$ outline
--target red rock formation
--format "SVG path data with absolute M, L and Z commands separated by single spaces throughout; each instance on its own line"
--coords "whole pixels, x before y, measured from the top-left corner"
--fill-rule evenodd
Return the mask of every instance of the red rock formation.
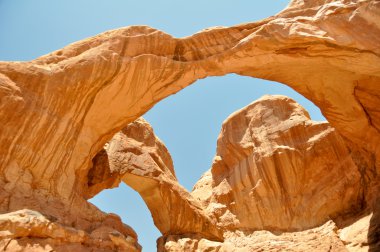
M 311 120 L 308 114 L 302 107 L 292 100 L 283 96 L 266 96 L 231 115 L 223 124 L 218 140 L 217 151 L 211 170 L 195 185 L 195 189 L 192 194 L 203 200 L 208 207 L 210 212 L 218 217 L 221 226 L 225 226 L 230 230 L 239 229 L 264 230 L 280 230 L 284 231 L 301 230 L 314 227 L 353 208 L 360 208 L 364 197 L 361 182 L 361 175 L 342 138 L 327 122 L 315 122 Z
M 93 230 L 90 234 L 83 230 L 79 230 L 56 222 L 56 218 L 52 216 L 45 216 L 35 211 L 25 209 L 5 214 L 0 215 L 0 248 L 4 251 L 88 251 L 92 250 L 103 251 L 111 251 L 116 249 L 119 251 L 137 251 L 142 249 L 136 242 L 137 236 L 131 228 L 127 227 L 117 227 L 122 230 L 119 233 L 115 227 L 107 226 L 107 224 L 112 224 L 116 222 L 120 222 L 120 217 L 113 215 L 109 215 L 107 222 L 100 228 Z
M 109 143 L 107 150 L 111 172 L 120 174 L 121 180 L 138 192 L 144 200 L 152 214 L 154 222 L 163 235 L 190 233 L 196 233 L 212 239 L 223 240 L 223 234 L 216 224 L 216 220 L 210 218 L 205 214 L 201 205 L 197 200 L 194 200 L 190 193 L 179 184 L 175 175 L 173 164 L 169 153 L 161 141 L 155 136 L 151 127 L 144 119 L 140 119 L 130 124 L 120 132 L 115 135 Z
M 363 0 L 329 0 L 307 1 L 293 0 L 286 9 L 277 15 L 258 22 L 244 24 L 226 28 L 216 28 L 202 31 L 189 37 L 178 39 L 149 27 L 129 27 L 111 31 L 70 45 L 62 49 L 29 62 L 0 62 L 0 143 L 0 212 L 4 214 L 25 209 L 30 209 L 55 218 L 57 224 L 83 230 L 89 234 L 103 227 L 111 228 L 126 237 L 130 236 L 119 220 L 107 221 L 109 217 L 87 203 L 86 199 L 98 191 L 95 186 L 91 192 L 88 186 L 100 179 L 90 172 L 93 158 L 115 133 L 140 116 L 160 100 L 180 90 L 200 78 L 233 73 L 277 81 L 288 85 L 315 103 L 344 140 L 354 162 L 361 172 L 361 184 L 365 185 L 365 202 L 370 208 L 378 194 L 376 186 L 380 169 L 380 123 L 378 107 L 380 94 L 378 86 L 380 78 L 380 1 Z M 108 186 L 114 186 L 111 181 L 103 181 Z M 114 239 L 114 246 L 120 243 Z
M 200 251 L 221 252 L 268 251 L 279 252 L 286 251 L 293 252 L 316 251 L 330 251 L 334 252 L 347 251 L 344 245 L 336 233 L 336 227 L 333 222 L 328 222 L 320 227 L 304 231 L 285 233 L 274 233 L 267 231 L 262 231 L 246 232 L 240 231 L 233 233 L 227 233 L 224 243 L 212 241 L 194 235 L 182 236 L 176 235 L 160 238 L 158 245 L 158 251 L 176 252 L 177 251 Z
M 97 157 L 107 157 L 107 162 L 97 162 L 93 169 L 103 174 L 106 169 L 111 176 L 106 176 L 104 181 L 110 178 L 123 181 L 139 192 L 149 207 L 156 225 L 163 234 L 158 243 L 158 251 L 237 251 L 246 249 L 250 251 L 273 250 L 303 251 L 312 249 L 342 251 L 347 247 L 354 250 L 358 248 L 368 249 L 369 221 L 373 216 L 368 214 L 365 203 L 366 184 L 361 183 L 364 179 L 359 167 L 355 160 L 355 153 L 350 151 L 341 137 L 327 122 L 316 122 L 311 120 L 308 113 L 292 99 L 282 96 L 265 96 L 233 114 L 224 122 L 218 139 L 217 152 L 211 169 L 205 173 L 195 186 L 191 194 L 178 184 L 169 153 L 160 140 L 155 136 L 151 127 L 145 120 L 140 119 L 130 124 L 120 132 L 116 134 L 106 146 L 107 156 L 101 151 Z M 105 185 L 98 178 L 99 183 L 92 186 Z
M 236 251 L 242 242 L 253 251 L 281 251 L 285 249 L 292 251 L 303 251 L 315 248 L 326 252 L 330 246 L 333 251 L 343 251 L 345 247 L 337 232 L 345 225 L 340 221 L 363 211 L 365 185 L 361 183 L 362 175 L 343 139 L 327 122 L 313 122 L 303 108 L 292 100 L 283 96 L 265 96 L 233 114 L 224 122 L 218 139 L 217 152 L 211 169 L 199 181 L 195 186 L 192 195 L 201 200 L 208 213 L 218 219 L 218 224 L 231 232 L 227 235 L 224 243 L 219 243 L 219 247 L 227 251 Z M 176 251 L 176 249 L 196 244 L 206 249 L 207 245 L 199 245 L 203 238 L 193 238 L 182 246 L 183 237 L 170 236 L 163 238 L 167 242 L 162 242 L 162 251 Z M 366 239 L 357 239 L 358 244 L 365 247 Z M 279 237 L 273 236 L 269 231 L 281 234 Z M 319 237 L 317 241 L 312 237 Z M 268 230 L 259 232 L 255 230 Z M 295 240 L 291 239 L 293 233 Z

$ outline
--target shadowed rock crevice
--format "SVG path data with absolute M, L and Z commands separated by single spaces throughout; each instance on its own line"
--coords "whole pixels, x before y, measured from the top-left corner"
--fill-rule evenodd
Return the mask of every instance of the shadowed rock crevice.
M 380 202 L 379 197 L 375 202 L 373 208 L 373 214 L 370 220 L 369 226 L 368 229 L 368 238 L 367 236 L 369 248 L 368 252 L 374 252 L 379 250 L 380 246 Z

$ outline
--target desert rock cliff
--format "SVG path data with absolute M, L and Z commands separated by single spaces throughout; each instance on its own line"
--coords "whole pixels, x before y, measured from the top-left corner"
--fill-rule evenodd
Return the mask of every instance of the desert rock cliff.
M 350 249 L 362 248 L 376 251 L 379 240 L 379 204 L 377 199 L 380 167 L 380 2 L 375 0 L 323 0 L 309 1 L 293 0 L 286 9 L 272 17 L 256 22 L 204 30 L 185 38 L 176 38 L 150 27 L 136 26 L 109 31 L 73 44 L 29 62 L 0 62 L 0 201 L 1 249 L 27 248 L 31 239 L 41 249 L 57 249 L 74 246 L 75 250 L 95 248 L 99 250 L 140 250 L 135 232 L 116 216 L 105 214 L 86 201 L 102 189 L 114 187 L 122 180 L 140 192 L 150 208 L 157 224 L 164 235 L 159 244 L 162 250 L 197 242 L 219 246 L 230 231 L 246 229 L 250 232 L 258 229 L 302 232 L 311 228 L 326 227 L 325 237 L 341 249 L 342 241 Z M 243 116 L 237 128 L 224 124 L 225 133 L 219 138 L 217 154 L 210 171 L 201 180 L 191 194 L 178 185 L 167 155 L 157 141 L 154 146 L 140 139 L 141 154 L 124 154 L 119 152 L 121 158 L 130 155 L 137 167 L 120 166 L 107 151 L 122 148 L 125 143 L 110 142 L 110 149 L 103 147 L 115 134 L 137 119 L 159 101 L 175 93 L 201 78 L 228 74 L 233 73 L 281 82 L 293 88 L 319 107 L 330 124 L 311 122 L 301 108 L 294 114 L 264 112 L 265 125 L 257 125 L 254 114 Z M 167 215 L 157 216 L 149 198 L 149 189 L 156 191 L 163 178 L 166 193 L 153 199 L 170 202 Z M 195 216 L 197 225 L 181 228 L 183 219 L 164 223 L 168 216 L 183 213 Z M 136 176 L 144 180 L 145 190 L 134 186 Z M 171 209 L 173 202 L 184 202 L 183 209 Z M 193 238 L 179 237 L 180 233 L 193 233 Z M 309 165 L 317 169 L 300 175 Z M 326 178 L 319 173 L 327 171 L 333 174 Z M 335 182 L 321 191 L 320 186 Z M 257 137 L 249 137 L 251 128 Z M 244 214 L 247 210 L 257 218 Z M 123 131 L 114 137 L 123 138 Z M 248 171 L 258 173 L 251 177 Z M 284 177 L 285 171 L 293 176 Z M 238 178 L 231 171 L 241 174 Z M 280 220 L 277 214 L 285 214 Z
M 231 115 L 223 124 L 218 140 L 217 151 L 212 167 L 195 186 L 193 195 L 205 202 L 211 213 L 217 216 L 220 221 L 220 225 L 226 226 L 229 230 L 237 229 L 270 230 L 302 230 L 314 227 L 353 207 L 361 207 L 364 198 L 360 172 L 342 138 L 327 122 L 317 122 L 311 121 L 307 112 L 299 105 L 289 98 L 281 96 L 266 96 Z
M 346 249 L 368 249 L 369 238 L 368 223 L 371 214 L 366 205 L 365 198 L 367 184 L 362 183 L 364 178 L 360 170 L 360 165 L 340 135 L 326 122 L 316 122 L 311 120 L 307 112 L 293 100 L 284 96 L 265 96 L 229 116 L 223 124 L 217 143 L 217 152 L 210 170 L 206 172 L 193 188 L 192 196 L 201 201 L 208 214 L 215 217 L 219 226 L 226 230 L 224 243 L 211 243 L 202 237 L 189 236 L 183 237 L 174 235 L 162 238 L 161 247 L 162 251 L 178 251 L 196 247 L 206 249 L 216 246 L 215 251 L 310 251 L 346 251 Z M 356 224 L 348 223 L 347 220 L 364 222 L 368 229 L 363 229 Z

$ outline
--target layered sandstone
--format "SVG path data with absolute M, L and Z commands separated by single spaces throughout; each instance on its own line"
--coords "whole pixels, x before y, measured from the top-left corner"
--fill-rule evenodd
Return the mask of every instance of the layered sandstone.
M 73 228 L 78 231 L 105 237 L 112 244 L 104 250 L 119 248 L 124 241 L 138 250 L 136 235 L 117 218 L 103 213 L 86 201 L 103 188 L 115 186 L 114 181 L 107 177 L 107 171 L 99 173 L 91 169 L 93 165 L 92 160 L 114 134 L 139 117 L 160 100 L 179 91 L 200 78 L 233 73 L 277 81 L 288 85 L 315 103 L 342 138 L 351 158 L 360 172 L 360 186 L 364 189 L 362 201 L 374 217 L 378 215 L 374 207 L 378 193 L 377 183 L 380 170 L 380 121 L 379 117 L 380 91 L 378 85 L 380 78 L 380 1 L 362 0 L 329 0 L 307 1 L 293 0 L 286 9 L 275 16 L 257 22 L 228 27 L 220 27 L 202 31 L 189 37 L 178 39 L 152 28 L 140 26 L 116 29 L 70 45 L 62 49 L 29 62 L 0 62 L 0 159 L 0 213 L 18 215 L 20 210 L 28 209 L 46 216 L 43 223 L 53 220 L 59 229 Z M 297 224 L 285 219 L 275 227 L 299 228 Z M 240 225 L 232 218 L 232 227 L 245 227 L 248 220 L 243 217 Z M 371 227 L 378 227 L 377 218 L 370 217 Z M 118 240 L 112 235 L 112 231 L 120 234 Z M 311 226 L 322 221 L 317 221 L 302 225 Z M 342 146 L 338 153 L 347 154 Z M 239 219 L 240 214 L 229 209 Z M 264 203 L 256 209 L 268 207 Z M 351 187 L 355 178 L 346 186 Z M 340 175 L 346 172 L 342 167 Z M 40 244 L 48 240 L 42 238 Z
M 223 124 L 218 140 L 216 157 L 210 170 L 206 172 L 194 187 L 190 195 L 177 181 L 170 155 L 161 141 L 155 136 L 152 128 L 144 119 L 140 118 L 117 133 L 105 147 L 106 152 L 101 151 L 95 158 L 97 161 L 91 170 L 108 176 L 95 175 L 97 182 L 92 187 L 104 186 L 103 182 L 111 178 L 118 183 L 122 181 L 138 191 L 151 211 L 155 224 L 164 235 L 158 241 L 158 251 L 263 251 L 299 251 L 312 250 L 325 251 L 366 250 L 377 247 L 376 235 L 378 227 L 372 223 L 375 218 L 366 204 L 366 187 L 364 175 L 360 169 L 361 164 L 339 134 L 326 122 L 316 122 L 311 120 L 307 111 L 293 100 L 284 96 L 265 96 L 229 116 Z
M 232 230 L 236 229 L 255 230 L 279 230 L 283 231 L 302 230 L 317 226 L 336 216 L 354 208 L 360 209 L 363 205 L 365 185 L 361 184 L 362 176 L 352 157 L 349 149 L 339 134 L 326 122 L 315 122 L 311 120 L 308 113 L 298 104 L 289 98 L 282 96 L 265 96 L 233 114 L 224 122 L 218 139 L 216 156 L 211 168 L 195 186 L 192 195 L 202 200 L 211 214 L 217 216 L 220 225 Z
M 93 230 L 91 233 L 68 226 L 60 224 L 54 216 L 45 216 L 36 211 L 25 209 L 0 215 L 0 247 L 2 251 L 76 251 L 110 251 L 114 250 L 123 251 L 140 251 L 141 247 L 136 242 L 137 237 L 132 229 L 124 227 L 123 232 L 119 232 L 115 227 L 103 225 L 103 227 Z M 114 218 L 120 223 L 119 217 L 110 215 L 109 218 Z M 116 221 L 108 220 L 111 223 Z
M 7 251 L 11 252 L 20 251 L 92 251 L 141 251 L 141 247 L 137 242 L 137 235 L 131 228 L 121 223 L 120 219 L 117 215 L 110 214 L 106 216 L 106 220 L 100 224 L 95 222 L 95 228 L 88 230 L 83 230 L 72 225 L 68 225 L 62 224 L 60 220 L 51 215 L 44 215 L 37 211 L 26 209 L 20 210 L 0 215 L 0 247 L 1 251 Z M 94 209 L 95 213 L 100 210 Z
M 223 236 L 222 231 L 217 227 L 215 218 L 210 218 L 204 211 L 201 204 L 190 195 L 190 193 L 179 184 L 175 175 L 173 164 L 172 160 L 168 151 L 161 141 L 155 136 L 152 128 L 144 119 L 140 118 L 123 129 L 113 137 L 107 146 L 107 150 L 109 162 L 109 168 L 105 167 L 95 167 L 95 169 L 102 170 L 108 169 L 114 174 L 119 174 L 121 180 L 139 193 L 147 205 L 153 217 L 154 223 L 163 235 L 190 233 L 195 233 L 217 240 L 222 240 Z
M 244 252 L 249 251 L 256 252 L 263 251 L 280 252 L 284 251 L 289 252 L 320 251 L 326 251 L 336 252 L 347 251 L 345 246 L 339 238 L 336 232 L 337 226 L 332 222 L 328 222 L 321 226 L 306 231 L 302 231 L 287 233 L 274 233 L 267 231 L 252 231 L 254 232 L 240 231 L 227 233 L 224 242 L 211 241 L 204 238 L 190 235 L 186 236 L 173 235 L 161 238 L 158 243 L 158 251 L 174 252 L 181 251 L 196 251 L 225 252 Z
M 311 120 L 307 111 L 291 99 L 283 96 L 265 96 L 229 116 L 224 122 L 218 139 L 216 156 L 210 170 L 206 172 L 194 187 L 192 195 L 203 203 L 207 213 L 217 218 L 219 226 L 226 230 L 224 243 L 217 243 L 197 236 L 168 236 L 161 239 L 160 247 L 161 251 L 196 251 L 196 247 L 213 251 L 289 251 L 346 251 L 346 246 L 354 251 L 358 249 L 368 250 L 373 244 L 368 247 L 368 237 L 377 231 L 369 231 L 371 215 L 359 216 L 366 213 L 365 198 L 366 185 L 360 169 L 360 164 L 340 135 L 326 122 L 316 122 Z M 346 220 L 357 221 L 353 224 Z

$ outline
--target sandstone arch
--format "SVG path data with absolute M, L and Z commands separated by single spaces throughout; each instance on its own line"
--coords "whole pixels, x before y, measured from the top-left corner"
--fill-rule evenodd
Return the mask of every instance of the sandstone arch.
M 355 151 L 358 160 L 368 160 L 372 165 L 363 170 L 370 178 L 380 171 L 379 96 L 380 62 L 379 58 L 380 48 L 380 3 L 376 1 L 305 1 L 293 0 L 286 9 L 275 16 L 257 22 L 205 30 L 186 38 L 178 39 L 149 27 L 129 27 L 110 31 L 68 46 L 62 49 L 29 62 L 0 62 L 1 103 L 0 108 L 0 137 L 2 145 L 0 156 L 2 199 L 0 206 L 2 213 L 27 208 L 48 212 L 58 217 L 60 222 L 88 230 L 103 222 L 105 217 L 88 206 L 84 198 L 87 186 L 87 175 L 93 158 L 111 136 L 124 126 L 133 121 L 163 98 L 175 93 L 200 78 L 233 73 L 277 81 L 288 85 L 315 103 L 332 125 Z M 79 206 L 86 210 L 79 213 L 72 206 Z
M 88 189 L 88 195 L 89 197 L 106 188 L 110 188 L 118 185 L 121 181 L 138 192 L 145 202 L 149 209 L 152 215 L 154 223 L 163 235 L 175 234 L 196 233 L 213 240 L 223 241 L 223 230 L 217 226 L 216 219 L 206 214 L 200 202 L 193 197 L 188 191 L 179 184 L 175 174 L 173 163 L 169 152 L 159 138 L 155 135 L 151 126 L 142 118 L 140 118 L 129 124 L 113 137 L 107 144 L 106 150 L 98 153 L 95 157 L 94 167 L 91 170 L 91 185 Z

